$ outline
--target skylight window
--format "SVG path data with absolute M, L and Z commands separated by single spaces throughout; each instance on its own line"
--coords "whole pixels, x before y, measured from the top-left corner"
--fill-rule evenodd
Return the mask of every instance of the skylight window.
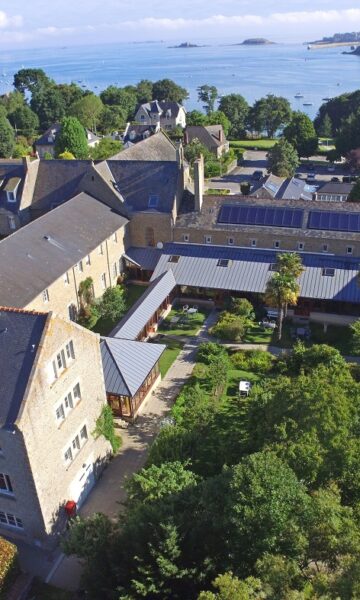
M 229 266 L 229 262 L 231 262 L 227 259 L 219 259 L 217 263 L 217 266 L 222 267 L 227 267 Z
M 180 258 L 180 256 L 178 255 L 171 255 L 169 258 L 168 262 L 173 263 L 178 263 Z
M 269 266 L 269 271 L 276 272 L 278 269 L 278 267 L 276 263 L 271 263 Z
M 158 206 L 159 202 L 159 196 L 155 194 L 151 194 L 149 195 L 148 206 L 150 208 L 155 208 Z
M 333 268 L 323 268 L 322 271 L 322 276 L 334 277 L 335 273 L 335 269 Z

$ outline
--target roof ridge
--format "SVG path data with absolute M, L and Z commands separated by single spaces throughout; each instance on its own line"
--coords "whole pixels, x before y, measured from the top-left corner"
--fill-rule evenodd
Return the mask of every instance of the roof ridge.
M 113 361 L 116 367 L 118 372 L 120 373 L 121 378 L 122 378 L 126 388 L 129 393 L 130 398 L 132 395 L 126 380 L 123 374 L 119 368 L 116 360 L 110 347 L 110 345 L 107 340 L 107 338 L 102 338 Z M 116 339 L 109 336 L 106 336 L 110 339 Z
M 0 304 L 0 311 L 26 314 L 35 315 L 48 315 L 50 311 L 41 311 L 29 309 L 18 308 L 14 307 L 2 306 Z

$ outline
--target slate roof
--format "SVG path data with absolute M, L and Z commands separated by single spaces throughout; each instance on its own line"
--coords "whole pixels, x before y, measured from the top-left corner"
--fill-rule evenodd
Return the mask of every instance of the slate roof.
M 149 137 L 155 133 L 157 125 L 133 124 L 129 124 L 125 136 L 124 134 L 123 142 L 126 143 L 131 142 L 129 143 L 135 144 Z
M 135 340 L 140 333 L 161 304 L 176 286 L 176 282 L 171 271 L 161 273 L 158 277 L 153 278 L 152 282 L 141 297 L 135 303 L 111 334 L 113 337 L 131 340 Z
M 81 259 L 90 253 L 115 231 L 127 223 L 126 219 L 117 212 L 85 193 L 81 193 L 64 204 L 27 225 L 0 242 L 0 305 L 24 307 Z
M 125 259 L 136 266 L 137 266 L 144 270 L 153 271 L 158 263 L 159 259 L 162 254 L 162 250 L 154 247 L 148 247 L 144 248 L 136 247 L 129 247 L 123 257 Z
M 51 146 L 55 144 L 57 135 L 60 133 L 61 127 L 60 123 L 55 123 L 49 127 L 35 142 L 35 146 Z M 100 140 L 100 138 L 90 130 L 85 127 L 85 135 L 86 133 L 88 143 L 93 141 Z M 49 142 L 49 137 L 51 139 Z
M 304 180 L 297 178 L 293 177 L 293 178 L 285 180 L 284 184 L 281 187 L 276 197 L 280 199 L 293 200 L 313 200 L 313 194 L 317 191 L 316 187 L 309 184 Z
M 178 167 L 176 162 L 167 161 L 135 160 L 114 160 L 112 159 L 107 161 L 117 188 L 120 192 L 125 201 L 125 207 L 130 211 L 152 211 L 170 213 L 173 208 L 178 185 L 179 172 Z M 158 203 L 156 208 L 149 209 L 149 195 L 153 195 L 158 197 Z M 155 138 L 154 136 L 140 143 L 129 149 L 130 151 Z M 124 155 L 128 150 L 123 152 Z
M 111 157 L 111 160 L 132 161 L 172 161 L 176 162 L 176 148 L 169 138 L 161 131 L 130 147 Z
M 0 208 L 16 213 L 18 211 L 24 182 L 25 174 L 24 168 L 22 160 L 9 160 L 5 159 L 0 161 Z M 6 188 L 8 187 L 10 181 L 20 179 L 20 183 L 16 195 L 16 202 L 7 202 Z
M 225 141 L 225 137 L 221 142 L 217 132 L 223 129 L 221 125 L 216 126 L 187 126 L 186 129 L 185 138 L 187 143 L 191 142 L 192 140 L 197 139 L 205 146 L 209 149 L 218 147 L 223 145 Z
M 164 250 L 152 277 L 153 282 L 165 273 L 172 273 L 178 285 L 246 292 L 264 293 L 266 284 L 272 273 L 269 269 L 270 265 L 276 262 L 277 251 L 189 244 L 178 244 L 170 243 L 164 245 Z M 320 299 L 360 303 L 359 268 L 359 259 L 354 257 L 338 257 L 321 254 L 300 253 L 305 269 L 300 278 L 301 297 L 315 299 Z M 323 276 L 323 268 L 335 269 L 334 276 Z M 218 266 L 219 259 L 229 260 L 228 266 Z M 180 257 L 178 262 L 168 262 L 172 254 Z
M 354 185 L 353 183 L 333 182 L 326 183 L 317 190 L 317 194 L 332 194 L 349 195 Z
M 154 100 L 154 101 L 147 103 L 142 104 L 141 106 L 144 110 L 148 112 L 150 117 L 150 113 L 158 113 L 162 118 L 166 116 L 167 111 L 171 111 L 171 117 L 176 118 L 178 115 L 181 108 L 184 108 L 179 103 L 172 101 L 160 101 Z
M 2 372 L 0 390 L 0 427 L 12 428 L 17 418 L 18 414 L 29 379 L 30 374 L 35 360 L 38 348 L 45 326 L 48 314 L 29 311 L 20 311 L 10 308 L 0 307 L 0 361 Z
M 68 200 L 77 194 L 82 191 L 81 186 L 81 182 L 93 163 L 91 160 L 40 160 L 32 201 L 31 208 L 37 210 L 42 211 L 47 210 Z
M 276 198 L 285 180 L 272 174 L 269 174 L 264 178 L 260 180 L 254 184 L 251 190 L 250 196 L 261 197 L 263 196 L 263 192 L 273 198 Z
M 137 342 L 135 341 L 108 337 L 101 340 L 101 352 L 105 382 L 106 392 L 111 394 L 122 395 L 133 397 L 142 385 L 166 348 L 166 345 Z

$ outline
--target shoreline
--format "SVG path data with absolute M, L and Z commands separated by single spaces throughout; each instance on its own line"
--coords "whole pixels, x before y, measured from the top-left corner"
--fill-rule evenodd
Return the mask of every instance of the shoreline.
M 310 46 L 309 50 L 314 50 L 326 48 L 339 47 L 345 47 L 349 46 L 350 48 L 353 46 L 358 47 L 360 46 L 360 42 L 333 42 L 335 43 L 330 43 L 308 44 L 308 46 Z

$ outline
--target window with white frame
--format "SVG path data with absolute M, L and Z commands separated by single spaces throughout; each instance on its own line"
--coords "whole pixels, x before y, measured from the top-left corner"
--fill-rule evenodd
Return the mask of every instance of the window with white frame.
M 208 235 L 206 236 L 205 237 L 205 243 L 207 244 L 211 244 L 212 242 L 212 237 Z
M 79 261 L 77 264 L 77 268 L 78 272 L 83 272 L 83 265 L 82 261 Z
M 86 265 L 90 265 L 91 264 L 90 255 L 87 255 L 85 259 L 85 263 Z
M 74 345 L 71 339 L 65 346 L 61 348 L 55 356 L 51 363 L 52 367 L 50 376 L 50 380 L 53 381 L 59 378 L 63 371 L 73 362 L 75 358 Z
M 13 203 L 16 202 L 16 196 L 15 192 L 11 191 L 7 191 L 7 200 L 9 203 Z
M 43 302 L 45 303 L 49 302 L 49 294 L 48 289 L 45 289 L 42 293 Z
M 183 234 L 183 237 L 182 235 L 183 242 L 189 242 L 190 237 L 189 234 Z
M 5 513 L 7 512 L 0 511 L 0 523 L 8 526 L 13 527 L 20 529 L 23 529 L 23 523 L 21 519 L 10 513 Z
M 114 278 L 118 277 L 117 276 L 117 263 L 113 263 L 112 270 L 113 279 Z
M 112 239 L 116 244 L 118 240 L 117 236 L 117 232 L 114 232 L 113 237 L 112 235 Z
M 304 250 L 304 243 L 302 242 L 297 242 L 297 248 L 299 251 Z
M 85 423 L 73 438 L 64 452 L 64 460 L 66 465 L 69 466 L 74 459 L 88 440 L 88 436 L 87 427 Z
M 68 415 L 76 406 L 81 399 L 81 395 L 80 384 L 76 382 L 76 385 L 72 387 L 72 389 L 68 391 L 61 402 L 56 406 L 55 411 L 56 421 L 59 426 L 62 423 Z
M 101 256 L 102 255 L 104 254 L 103 245 L 103 244 L 100 244 L 99 248 L 98 246 L 98 252 Z
M 234 245 L 234 238 L 232 237 L 228 237 L 227 240 L 228 245 Z
M 106 289 L 106 275 L 107 274 L 103 273 L 101 275 L 101 285 L 103 289 Z
M 256 247 L 257 245 L 257 241 L 256 239 L 252 239 L 251 242 L 251 247 Z
M 346 254 L 347 253 L 349 255 L 351 255 L 353 252 L 353 247 L 351 246 L 347 246 Z
M 10 230 L 15 230 L 16 228 L 16 220 L 14 216 L 8 216 L 8 226 Z
M 11 494 L 13 494 L 13 489 L 9 475 L 8 475 L 4 473 L 0 473 L 0 493 Z
M 76 321 L 77 317 L 77 309 L 75 304 L 73 303 L 72 303 L 68 305 L 68 311 L 69 319 L 72 321 Z
M 274 248 L 276 249 L 280 248 L 280 242 L 281 241 L 277 240 L 275 241 L 274 242 Z
M 64 281 L 65 285 L 69 285 L 70 283 L 69 275 L 68 272 L 65 272 L 63 277 L 64 279 Z

